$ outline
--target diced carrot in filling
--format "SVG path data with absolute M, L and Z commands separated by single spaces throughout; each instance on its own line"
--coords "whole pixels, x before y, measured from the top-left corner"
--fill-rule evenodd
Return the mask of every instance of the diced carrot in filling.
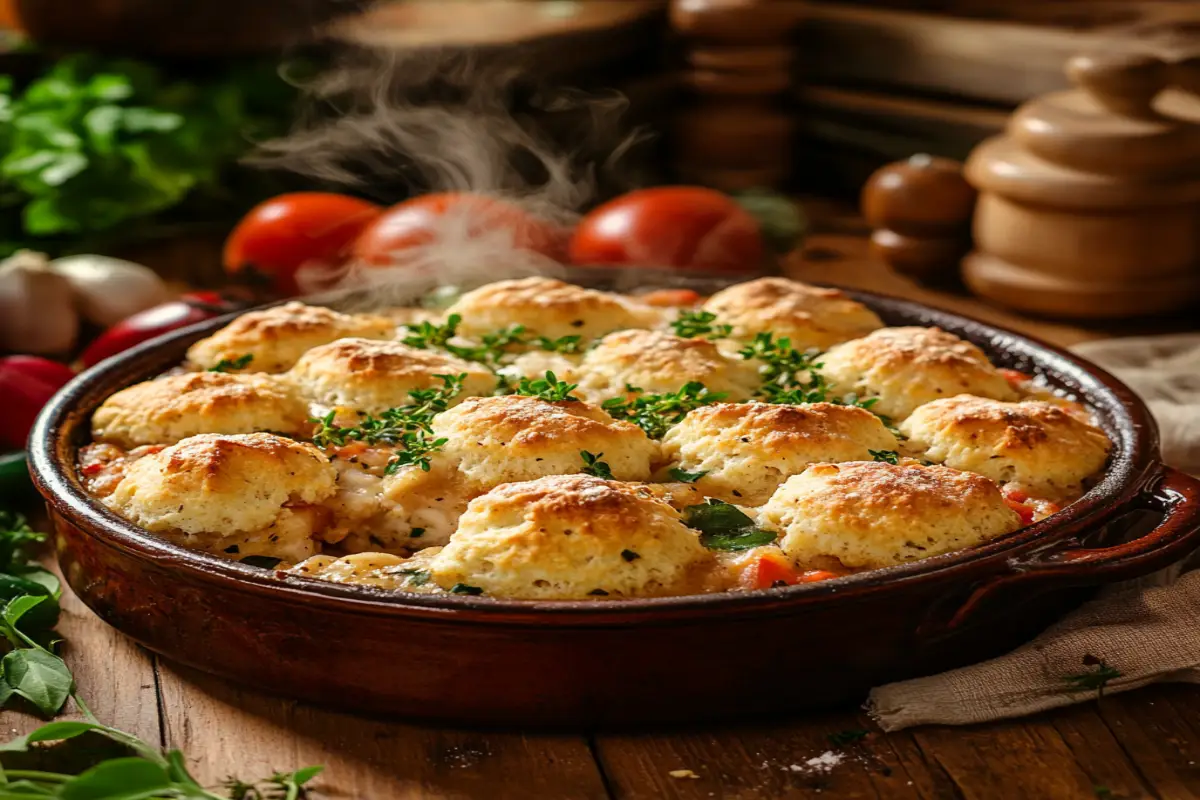
M 999 371 L 1001 374 L 1012 387 L 1019 388 L 1024 384 L 1032 380 L 1032 376 L 1017 370 L 1006 368 L 1000 368 Z
M 646 293 L 638 297 L 642 302 L 652 306 L 661 307 L 688 307 L 696 305 L 702 300 L 702 296 L 694 290 L 686 289 L 663 289 Z

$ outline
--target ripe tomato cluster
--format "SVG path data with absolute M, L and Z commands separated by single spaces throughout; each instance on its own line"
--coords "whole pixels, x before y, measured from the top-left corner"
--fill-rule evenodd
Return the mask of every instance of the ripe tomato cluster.
M 242 281 L 269 285 L 277 295 L 292 296 L 305 291 L 303 275 L 333 270 L 351 261 L 370 267 L 389 267 L 406 251 L 434 243 L 452 224 L 455 235 L 477 237 L 502 229 L 508 232 L 515 247 L 561 261 L 588 266 L 627 265 L 738 272 L 758 269 L 766 251 L 757 221 L 731 198 L 719 192 L 699 187 L 677 186 L 637 190 L 597 207 L 569 229 L 532 215 L 513 202 L 472 193 L 439 193 L 420 196 L 386 208 L 346 195 L 317 192 L 287 193 L 260 204 L 245 216 L 228 238 L 224 253 L 225 270 Z

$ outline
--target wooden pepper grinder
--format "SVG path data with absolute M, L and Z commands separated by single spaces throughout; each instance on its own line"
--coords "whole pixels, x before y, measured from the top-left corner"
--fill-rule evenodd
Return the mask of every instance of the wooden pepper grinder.
M 1069 318 L 1111 318 L 1140 316 L 1180 309 L 1200 299 L 1200 77 L 1200 62 L 1196 57 L 1170 63 L 1146 54 L 1107 53 L 1070 59 L 1065 71 L 1077 88 L 1036 98 L 1015 111 L 1004 134 L 982 142 L 972 153 L 965 167 L 966 178 L 981 191 L 974 216 L 975 251 L 963 261 L 963 279 L 976 294 L 1024 311 Z
M 675 169 L 683 179 L 730 192 L 756 188 L 780 188 L 790 176 L 797 120 L 785 106 L 784 97 L 791 85 L 794 48 L 789 40 L 802 16 L 800 4 L 794 0 L 672 0 L 670 20 L 675 31 L 685 40 L 687 63 L 683 81 L 691 93 L 691 104 L 678 116 L 674 134 Z
M 970 223 L 977 192 L 963 177 L 961 162 L 918 153 L 904 161 L 895 162 L 879 169 L 869 178 L 862 191 L 861 210 L 865 221 L 874 228 L 870 241 L 872 253 L 897 271 L 921 281 L 940 281 L 955 275 L 962 257 L 970 248 Z

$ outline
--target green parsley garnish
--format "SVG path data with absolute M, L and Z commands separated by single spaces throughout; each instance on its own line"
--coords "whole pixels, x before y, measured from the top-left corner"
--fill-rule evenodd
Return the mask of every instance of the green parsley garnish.
M 707 471 L 687 472 L 677 467 L 673 467 L 668 470 L 669 474 L 674 480 L 686 483 L 693 483 L 707 474 Z
M 484 590 L 480 587 L 473 586 L 462 583 L 457 583 L 449 590 L 453 593 L 475 596 L 482 595 Z
M 670 427 L 679 422 L 691 411 L 699 407 L 725 400 L 726 392 L 710 392 L 701 382 L 688 382 L 675 393 L 657 394 L 644 394 L 642 389 L 627 385 L 627 391 L 636 396 L 632 399 L 614 398 L 602 402 L 602 408 L 615 418 L 631 422 L 642 428 L 650 438 L 660 439 Z
M 244 369 L 253 361 L 253 355 L 248 353 L 232 359 L 222 359 L 215 365 L 206 371 L 210 372 L 224 373 Z
M 772 543 L 778 538 L 776 533 L 755 527 L 753 520 L 737 507 L 711 497 L 706 503 L 689 506 L 683 510 L 687 525 L 701 532 L 700 541 L 708 549 L 728 551 L 740 551 Z
M 702 336 L 711 340 L 729 337 L 732 332 L 734 326 L 726 324 L 714 324 L 717 318 L 716 314 L 705 311 L 697 311 L 681 310 L 671 325 L 676 335 L 683 338 L 697 338 Z
M 641 558 L 640 554 L 628 549 L 623 549 L 621 552 L 621 557 L 627 562 L 631 562 L 637 559 Z
M 874 461 L 897 465 L 899 461 L 899 452 L 891 450 L 868 450 Z
M 517 387 L 515 394 L 536 397 L 551 402 L 576 401 L 580 399 L 570 394 L 579 385 L 559 381 L 556 375 L 551 371 L 546 371 L 544 379 L 531 380 L 527 378 L 522 378 Z
M 584 464 L 583 473 L 607 480 L 615 480 L 610 467 L 607 463 L 599 460 L 603 455 L 603 453 L 593 454 L 585 450 L 580 452 Z

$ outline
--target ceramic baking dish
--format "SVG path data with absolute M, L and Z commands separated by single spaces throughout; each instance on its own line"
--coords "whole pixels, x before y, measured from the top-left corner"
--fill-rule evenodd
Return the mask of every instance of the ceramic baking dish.
M 1009 331 L 912 302 L 852 291 L 891 325 L 937 325 L 981 346 L 997 364 L 1035 374 L 1093 407 L 1115 445 L 1104 477 L 1087 495 L 1058 514 L 983 546 L 857 576 L 770 590 L 608 602 L 525 602 L 456 595 L 410 595 L 286 576 L 179 547 L 132 526 L 86 494 L 76 473 L 76 450 L 88 440 L 90 414 L 109 394 L 180 363 L 188 346 L 228 322 L 228 318 L 201 323 L 112 358 L 79 376 L 42 412 L 29 443 L 33 476 L 53 518 L 61 567 L 71 588 L 106 622 L 170 659 L 273 693 L 345 709 L 442 721 L 515 725 L 639 724 L 753 716 L 860 699 L 869 687 L 900 678 L 928 674 L 997 655 L 1030 638 L 1101 585 L 1147 574 L 1179 560 L 1200 545 L 1200 483 L 1161 464 L 1156 427 L 1142 402 L 1111 376 L 1073 355 Z M 637 286 L 689 285 L 704 293 L 720 288 L 721 280 L 686 279 L 643 270 L 583 270 L 568 277 L 580 283 L 624 290 Z

